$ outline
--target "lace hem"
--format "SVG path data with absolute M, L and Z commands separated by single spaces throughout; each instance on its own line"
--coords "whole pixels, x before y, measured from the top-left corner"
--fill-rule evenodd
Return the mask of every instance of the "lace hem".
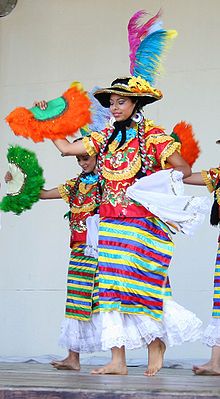
M 177 345 L 180 345 L 184 342 L 194 342 L 202 338 L 202 321 L 192 312 L 186 309 L 173 300 L 165 300 L 164 303 L 164 316 L 163 320 L 164 326 L 166 332 L 165 341 L 170 347 Z
M 91 321 L 82 321 L 74 319 L 64 319 L 61 325 L 61 333 L 58 342 L 60 346 L 64 347 L 68 350 L 75 351 L 73 352 L 83 353 L 99 351 L 101 350 L 101 341 L 100 337 L 101 331 L 101 320 L 99 314 L 93 314 Z
M 209 324 L 206 328 L 203 335 L 202 342 L 207 345 L 211 347 L 216 346 L 220 346 L 220 318 L 212 318 Z
M 180 345 L 184 342 L 193 342 L 201 338 L 202 334 L 201 330 L 202 322 L 197 318 L 195 314 L 189 311 L 171 299 L 164 301 L 164 319 L 160 322 L 154 320 L 148 316 L 124 314 L 115 311 L 103 313 L 102 318 L 102 328 L 101 341 L 103 350 L 107 350 L 115 346 L 118 347 L 124 346 L 128 349 L 135 349 L 149 344 L 157 338 L 159 338 L 168 346 Z

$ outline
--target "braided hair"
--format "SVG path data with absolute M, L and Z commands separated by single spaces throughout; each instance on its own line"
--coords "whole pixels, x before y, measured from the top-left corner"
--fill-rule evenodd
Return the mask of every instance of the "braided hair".
M 214 197 L 214 202 L 212 206 L 210 217 L 210 224 L 214 226 L 218 226 L 219 222 L 220 222 L 219 211 L 219 205 L 217 201 L 217 195 L 216 190 L 220 188 L 220 181 L 219 181 L 215 190 Z

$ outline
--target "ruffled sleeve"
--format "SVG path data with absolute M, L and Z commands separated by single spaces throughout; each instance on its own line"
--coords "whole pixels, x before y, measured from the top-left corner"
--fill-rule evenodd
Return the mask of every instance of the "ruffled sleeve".
M 203 180 L 207 187 L 210 192 L 211 193 L 216 190 L 216 192 L 220 190 L 216 188 L 218 187 L 217 186 L 220 181 L 220 168 L 212 168 L 207 171 L 206 170 L 202 170 L 201 173 Z
M 148 153 L 152 154 L 155 158 L 157 162 L 157 163 L 161 165 L 162 169 L 164 169 L 167 167 L 166 162 L 167 164 L 167 159 L 176 151 L 180 152 L 181 146 L 181 144 L 177 142 L 171 137 L 164 132 L 161 128 L 153 128 L 147 132 L 146 139 L 146 148 Z
M 75 185 L 77 179 L 73 179 L 66 181 L 66 183 L 58 186 L 59 195 L 60 193 L 62 200 L 63 198 L 65 202 L 69 203 L 70 201 L 71 192 L 73 189 Z
M 104 139 L 106 132 L 105 130 L 101 132 L 92 132 L 90 136 L 87 136 L 83 138 L 83 143 L 85 147 L 87 153 L 91 156 L 93 156 L 99 153 L 101 144 L 104 142 Z

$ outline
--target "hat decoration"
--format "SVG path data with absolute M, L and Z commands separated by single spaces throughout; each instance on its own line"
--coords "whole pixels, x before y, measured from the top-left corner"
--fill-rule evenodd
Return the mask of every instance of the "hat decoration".
M 151 18 L 145 23 L 141 23 L 142 18 L 146 16 L 147 14 L 145 10 L 140 10 L 133 15 L 129 21 L 128 26 L 128 37 L 130 52 L 130 74 L 135 77 L 140 77 L 152 85 L 155 83 L 155 79 L 161 72 L 162 62 L 167 51 L 172 41 L 177 35 L 177 30 L 166 30 L 162 29 L 161 12 L 159 11 L 155 16 Z
M 15 214 L 19 215 L 26 210 L 31 209 L 32 205 L 39 200 L 41 191 L 45 182 L 43 175 L 43 170 L 39 164 L 35 153 L 22 147 L 17 145 L 9 147 L 7 155 L 8 163 L 8 170 L 12 176 L 12 180 L 7 183 L 7 195 L 3 197 L 0 203 L 0 210 L 7 212 L 11 211 Z
M 154 84 L 156 76 L 160 75 L 162 68 L 162 62 L 167 51 L 173 39 L 177 36 L 177 32 L 174 30 L 166 30 L 162 29 L 162 22 L 160 19 L 161 13 L 159 12 L 146 23 L 141 23 L 141 19 L 147 14 L 143 9 L 134 14 L 129 21 L 128 26 L 128 37 L 130 53 L 130 69 L 131 77 L 117 79 L 112 83 L 111 87 L 97 90 L 94 95 L 104 107 L 109 107 L 109 103 L 110 95 L 114 93 L 124 96 L 133 97 L 138 97 L 141 107 L 153 102 L 162 98 L 162 92 L 152 86 Z
M 90 99 L 79 82 L 74 82 L 68 90 L 61 96 L 48 102 L 46 110 L 42 110 L 37 106 L 28 109 L 23 107 L 16 108 L 5 118 L 15 135 L 22 136 L 26 138 L 30 138 L 35 142 L 41 142 L 45 139 L 61 139 L 68 136 L 72 136 L 82 127 L 91 122 Z

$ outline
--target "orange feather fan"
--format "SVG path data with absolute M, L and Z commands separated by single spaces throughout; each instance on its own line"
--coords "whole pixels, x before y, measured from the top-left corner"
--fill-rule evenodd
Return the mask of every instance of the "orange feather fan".
M 179 122 L 181 123 L 176 124 L 171 135 L 175 140 L 181 143 L 181 155 L 186 162 L 191 166 L 195 163 L 200 154 L 200 150 L 199 143 L 196 139 L 193 130 L 192 125 L 184 121 Z
M 48 110 L 43 111 L 36 107 L 29 109 L 22 107 L 16 108 L 5 118 L 15 135 L 22 136 L 26 138 L 30 138 L 35 142 L 40 142 L 45 140 L 43 139 L 62 139 L 68 136 L 72 136 L 79 129 L 91 122 L 90 101 L 85 91 L 83 90 L 81 85 L 76 83 L 71 86 L 62 96 L 54 100 L 48 102 Z M 38 114 L 43 116 L 38 118 Z

